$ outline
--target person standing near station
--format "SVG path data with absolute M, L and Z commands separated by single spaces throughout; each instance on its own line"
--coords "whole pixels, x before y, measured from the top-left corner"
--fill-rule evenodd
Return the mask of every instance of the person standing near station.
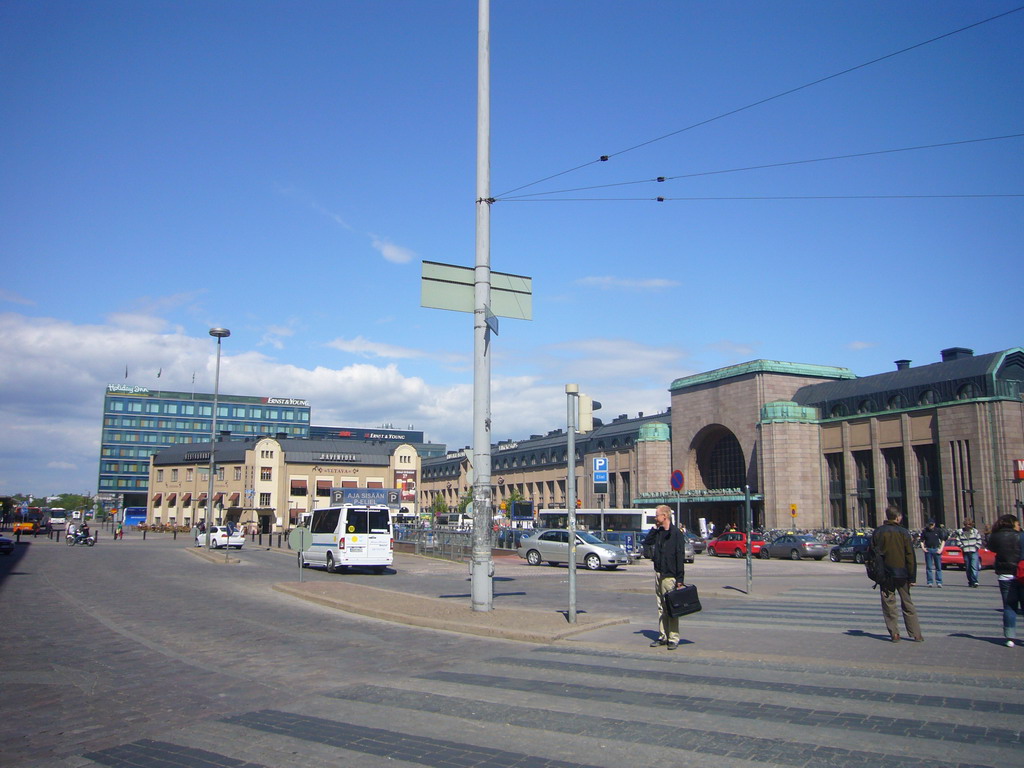
M 643 552 L 651 559 L 656 577 L 656 596 L 658 605 L 659 627 L 659 637 L 651 643 L 651 647 L 665 645 L 668 650 L 676 650 L 679 642 L 679 618 L 670 616 L 665 609 L 663 597 L 665 593 L 683 585 L 685 570 L 685 535 L 672 524 L 670 508 L 666 505 L 659 505 L 655 511 L 655 525 L 648 533 L 643 542 Z
M 903 515 L 897 507 L 891 505 L 885 512 L 886 521 L 874 531 L 871 537 L 869 558 L 878 552 L 884 558 L 886 574 L 884 580 L 878 582 L 884 620 L 892 642 L 899 642 L 900 638 L 895 597 L 899 596 L 905 626 L 911 640 L 918 642 L 924 641 L 915 607 L 911 597 L 911 587 L 916 581 L 916 560 L 912 538 L 908 530 L 898 524 Z
M 945 543 L 945 531 L 937 527 L 935 521 L 931 520 L 921 534 L 921 544 L 924 552 L 927 586 L 942 588 L 942 578 L 941 553 Z
M 969 587 L 979 587 L 980 559 L 979 551 L 982 544 L 980 532 L 975 528 L 973 519 L 968 518 L 963 521 L 963 527 L 957 531 L 956 537 L 962 552 Z
M 996 554 L 994 569 L 998 580 L 1002 601 L 1004 642 L 1007 647 L 1014 647 L 1016 643 L 1016 635 L 1017 615 L 1024 611 L 1024 583 L 1017 579 L 1018 563 L 1022 559 L 1022 536 L 1019 522 L 1013 514 L 1006 514 L 999 518 L 988 538 L 988 548 Z

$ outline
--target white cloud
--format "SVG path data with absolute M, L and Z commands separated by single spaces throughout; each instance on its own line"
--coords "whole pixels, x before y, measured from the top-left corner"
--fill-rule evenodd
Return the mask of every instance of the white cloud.
M 605 290 L 619 289 L 632 290 L 660 290 L 677 287 L 682 284 L 677 281 L 660 278 L 625 278 L 609 276 L 590 276 L 579 278 L 576 282 L 581 285 L 599 288 Z
M 854 351 L 860 351 L 872 348 L 878 345 L 877 343 L 861 341 L 853 341 L 846 345 L 849 350 Z
M 378 238 L 377 236 L 371 235 L 372 247 L 376 250 L 388 261 L 393 263 L 402 264 L 407 263 L 414 259 L 416 255 L 413 250 L 395 244 L 385 239 Z
M 284 348 L 283 339 L 292 337 L 295 332 L 294 328 L 288 326 L 272 325 L 267 327 L 257 346 L 270 346 L 275 349 L 280 350 Z
M 5 427 L 5 439 L 0 445 L 0 493 L 49 493 L 95 491 L 97 482 L 103 394 L 107 383 L 127 383 L 172 391 L 212 391 L 215 361 L 208 338 L 116 325 L 77 325 L 65 321 L 0 313 L 0 381 L 0 421 Z M 465 383 L 433 387 L 420 378 L 405 374 L 394 363 L 384 366 L 362 363 L 336 369 L 320 366 L 310 369 L 279 362 L 257 351 L 232 354 L 227 349 L 222 356 L 220 392 L 227 394 L 299 397 L 310 401 L 315 424 L 373 426 L 386 421 L 424 431 L 428 440 L 464 445 L 472 436 L 472 385 Z M 362 340 L 359 345 L 366 350 L 399 352 L 403 350 Z
M 592 338 L 549 345 L 540 352 L 540 364 L 544 366 L 546 376 L 555 380 L 581 383 L 598 381 L 604 383 L 628 383 L 631 387 L 648 382 L 662 384 L 681 375 L 680 371 L 686 367 L 682 361 L 687 355 L 680 347 L 651 345 L 627 339 L 608 339 Z
M 1 288 L 0 289 L 0 301 L 28 306 L 34 306 L 36 302 L 11 291 Z
M 371 342 L 360 335 L 352 339 L 339 338 L 329 342 L 325 345 L 331 348 L 365 357 L 394 358 L 398 359 L 421 358 L 427 355 L 424 351 L 378 342 Z
M 125 383 L 176 392 L 212 391 L 215 361 L 209 337 L 116 324 L 78 325 L 66 321 L 0 313 L 0 398 L 0 421 L 5 427 L 5 439 L 0 445 L 0 493 L 46 494 L 94 491 L 97 483 L 103 394 L 107 383 Z M 230 346 L 222 352 L 220 390 L 224 394 L 303 398 L 311 403 L 313 424 L 328 426 L 375 426 L 387 422 L 425 432 L 425 439 L 459 449 L 472 443 L 473 389 L 471 369 L 463 370 L 454 383 L 435 385 L 398 367 L 434 355 L 358 337 L 331 343 L 338 350 L 393 360 L 385 365 L 367 361 L 336 368 L 318 365 L 310 369 L 281 362 L 259 351 L 232 352 Z M 554 345 L 531 354 L 528 372 L 508 353 L 492 374 L 492 440 L 519 438 L 564 427 L 566 406 L 563 383 L 577 380 L 582 390 L 607 406 L 598 416 L 608 421 L 620 413 L 656 413 L 669 405 L 665 382 L 682 375 L 679 350 L 618 340 L 587 339 L 579 342 Z

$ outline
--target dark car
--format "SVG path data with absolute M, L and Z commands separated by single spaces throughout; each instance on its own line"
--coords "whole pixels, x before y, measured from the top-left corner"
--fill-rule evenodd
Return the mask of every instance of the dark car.
M 841 562 L 844 560 L 851 560 L 856 563 L 861 564 L 865 562 L 867 551 L 870 545 L 870 539 L 867 535 L 861 534 L 855 534 L 848 537 L 837 545 L 831 548 L 829 555 L 832 562 Z
M 4 536 L 0 536 L 0 554 L 7 555 L 13 553 L 15 544 L 13 540 Z
M 705 552 L 707 548 L 707 542 L 698 535 L 690 531 L 686 531 L 685 534 L 687 538 L 691 541 L 695 555 Z
M 621 547 L 625 551 L 634 559 L 642 557 L 642 543 L 644 535 L 641 531 L 593 531 L 592 533 L 603 541 L 610 544 Z

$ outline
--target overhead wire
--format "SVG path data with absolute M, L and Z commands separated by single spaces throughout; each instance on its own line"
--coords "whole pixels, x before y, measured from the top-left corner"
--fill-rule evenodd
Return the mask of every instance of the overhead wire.
M 522 195 L 495 198 L 504 201 L 514 201 L 543 196 L 651 183 L 662 183 L 673 180 L 790 166 L 882 155 L 994 141 L 1024 137 L 1024 133 L 1013 134 L 905 147 L 829 156 L 817 158 L 787 161 L 717 170 L 696 172 L 667 176 L 661 176 L 642 179 L 533 193 Z
M 618 151 L 604 155 L 598 158 L 506 191 L 492 198 L 493 201 L 499 200 L 512 193 L 576 171 L 652 144 L 795 93 L 906 53 L 1024 10 L 1024 6 L 1020 6 L 976 22 L 843 70 L 734 109 Z
M 506 198 L 507 202 L 529 203 L 558 202 L 593 202 L 626 201 L 661 202 L 681 201 L 786 200 L 852 200 L 861 199 L 865 200 L 878 199 L 961 199 L 984 198 L 1023 198 L 1024 193 L 988 193 L 984 194 L 914 194 L 892 195 L 771 195 L 759 196 L 755 195 L 721 196 L 654 197 L 576 198 Z

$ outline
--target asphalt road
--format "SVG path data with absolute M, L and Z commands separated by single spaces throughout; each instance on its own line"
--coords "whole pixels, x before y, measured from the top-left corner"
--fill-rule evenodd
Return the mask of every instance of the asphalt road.
M 698 556 L 689 579 L 699 585 L 706 610 L 685 620 L 680 650 L 651 649 L 653 602 L 649 567 L 641 564 L 615 572 L 579 572 L 578 609 L 626 616 L 631 623 L 603 627 L 550 644 L 530 644 L 427 629 L 335 611 L 273 590 L 273 585 L 299 579 L 293 555 L 247 547 L 228 564 L 195 556 L 184 538 L 135 537 L 86 549 L 39 539 L 0 561 L 0 766 L 160 766 L 467 766 L 556 768 L 560 766 L 1005 766 L 1019 764 L 1024 717 L 1024 648 L 1003 648 L 992 572 L 983 573 L 983 589 L 968 590 L 961 573 L 948 573 L 944 590 L 916 589 L 926 643 L 888 643 L 876 597 L 859 566 L 826 562 L 754 562 L 753 593 L 747 595 L 744 561 Z M 450 601 L 469 601 L 466 566 L 399 554 L 392 573 L 333 575 L 306 569 L 303 580 L 369 586 Z M 495 614 L 509 607 L 559 611 L 567 604 L 567 570 L 503 559 L 496 564 Z

